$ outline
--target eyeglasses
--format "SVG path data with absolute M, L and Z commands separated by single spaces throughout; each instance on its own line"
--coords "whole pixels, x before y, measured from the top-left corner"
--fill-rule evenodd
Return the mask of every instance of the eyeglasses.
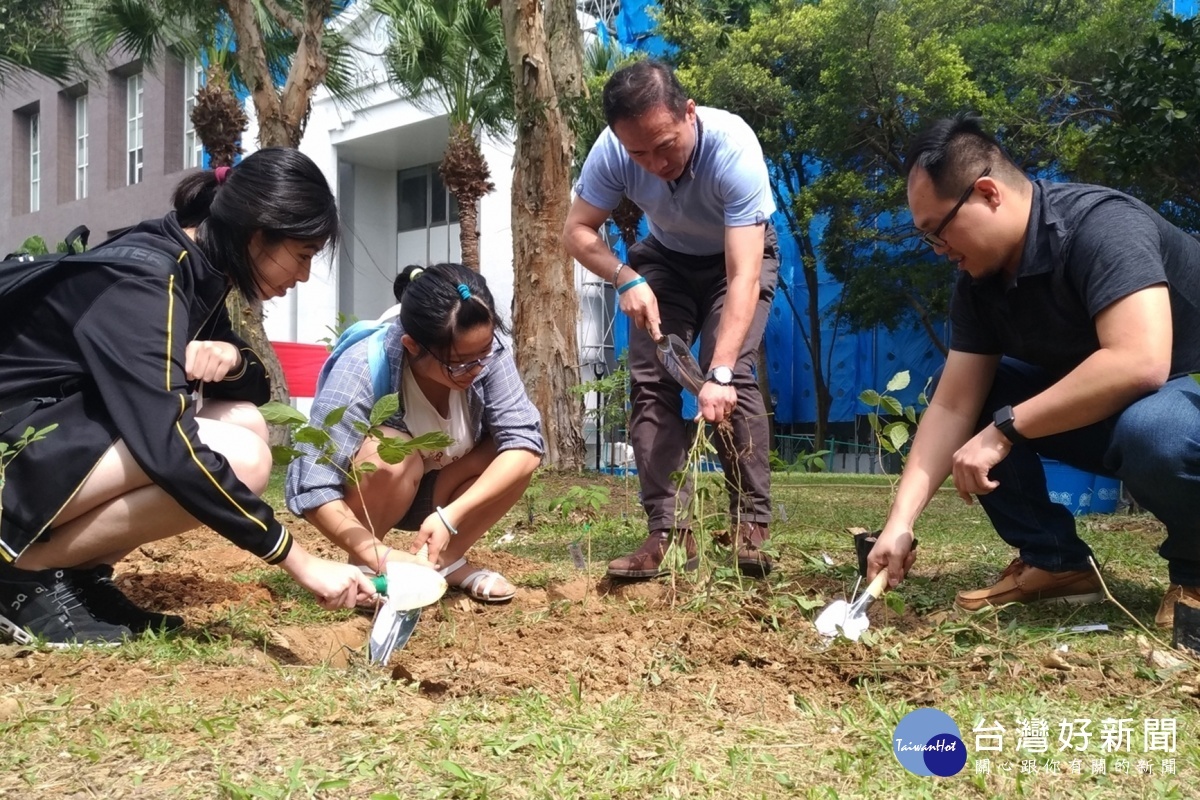
M 988 166 L 982 172 L 967 188 L 958 201 L 941 221 L 934 231 L 930 233 L 921 234 L 921 240 L 932 248 L 942 248 L 947 247 L 947 243 L 940 235 L 975 191 L 977 181 L 989 175 L 992 167 Z
M 480 358 L 457 364 L 452 364 L 444 360 L 422 345 L 423 349 L 441 364 L 448 376 L 452 379 L 458 379 L 477 371 L 481 370 L 489 364 L 504 348 L 502 344 L 497 337 L 493 336 L 492 348 L 490 352 Z

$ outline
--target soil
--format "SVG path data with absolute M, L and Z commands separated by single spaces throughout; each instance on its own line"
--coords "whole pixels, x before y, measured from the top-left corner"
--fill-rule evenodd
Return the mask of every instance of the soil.
M 719 683 L 719 700 L 730 712 L 787 715 L 796 695 L 830 699 L 853 692 L 861 671 L 813 660 L 820 643 L 806 617 L 774 629 L 765 623 L 766 596 L 750 592 L 742 606 L 699 602 L 695 588 L 683 582 L 673 588 L 668 581 L 615 582 L 579 574 L 574 579 L 531 588 L 522 584 L 511 602 L 481 605 L 452 590 L 439 605 L 426 610 L 411 641 L 390 660 L 393 678 L 417 683 L 423 695 L 434 701 L 468 695 L 508 695 L 532 688 L 556 694 L 574 690 L 601 697 L 645 686 L 668 709 Z M 363 657 L 372 619 L 367 614 L 304 625 L 286 624 L 280 619 L 297 600 L 275 594 L 286 583 L 234 580 L 261 568 L 257 560 L 204 529 L 139 549 L 118 565 L 116 582 L 135 604 L 181 615 L 191 633 L 229 634 L 231 615 L 248 615 L 263 632 L 260 642 L 235 634 L 232 660 L 244 659 L 244 667 L 170 669 L 174 689 L 202 694 L 213 690 L 251 692 L 278 681 L 268 664 L 344 666 Z M 69 660 L 9 645 L 6 649 L 19 658 L 0 658 L 0 685 L 27 682 L 36 685 L 86 684 L 92 701 L 136 691 L 155 676 L 108 651 L 90 651 Z M 538 581 L 546 566 L 499 551 L 472 552 L 474 564 L 499 571 L 516 584 Z M 303 520 L 289 520 L 289 529 L 311 551 L 334 556 L 324 539 Z M 902 627 L 915 621 L 892 619 L 886 623 Z M 700 608 L 683 610 L 689 601 Z

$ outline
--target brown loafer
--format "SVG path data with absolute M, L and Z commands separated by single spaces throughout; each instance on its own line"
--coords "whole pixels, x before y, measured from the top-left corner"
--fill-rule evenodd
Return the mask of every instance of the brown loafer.
M 1171 584 L 1164 595 L 1159 608 L 1155 616 L 1156 627 L 1170 629 L 1174 627 L 1175 605 L 1180 602 L 1193 607 L 1200 607 L 1200 587 L 1186 587 L 1175 584 Z
M 668 549 L 682 541 L 685 548 L 686 558 L 684 569 L 688 571 L 695 570 L 698 565 L 698 553 L 695 540 L 690 531 L 676 531 L 673 536 L 670 530 L 652 531 L 641 546 L 634 552 L 611 561 L 606 572 L 613 577 L 642 579 L 656 577 L 669 571 L 670 564 L 665 564 Z
M 1101 583 L 1097 575 L 1091 570 L 1051 572 L 1026 564 L 1018 557 L 1013 560 L 1004 571 L 996 584 L 986 588 L 958 593 L 955 600 L 956 606 L 969 611 L 974 611 L 990 605 L 997 606 L 1012 602 L 1029 603 L 1046 600 L 1075 604 L 1086 604 L 1099 601 L 1103 596 Z
M 763 550 L 769 540 L 768 525 L 752 522 L 742 522 L 737 527 L 734 544 L 738 569 L 746 576 L 754 578 L 762 578 L 767 576 L 773 568 L 772 558 Z

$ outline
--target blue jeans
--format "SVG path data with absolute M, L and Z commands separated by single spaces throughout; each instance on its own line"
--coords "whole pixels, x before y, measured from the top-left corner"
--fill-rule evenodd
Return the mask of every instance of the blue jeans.
M 1001 539 L 1019 550 L 1023 562 L 1049 571 L 1090 570 L 1087 560 L 1092 550 L 1078 537 L 1074 518 L 1064 506 L 1050 501 L 1040 455 L 1083 470 L 1121 479 L 1134 499 L 1166 525 L 1167 536 L 1158 553 L 1168 561 L 1170 582 L 1186 586 L 1200 586 L 1200 386 L 1189 375 L 1171 380 L 1154 393 L 1141 398 L 1116 415 L 1083 428 L 1015 444 L 1009 455 L 989 472 L 1000 485 L 995 491 L 978 498 Z M 1009 358 L 1002 358 L 976 430 L 990 425 L 994 411 L 1006 405 L 1015 405 L 1045 390 L 1057 378 L 1043 369 Z

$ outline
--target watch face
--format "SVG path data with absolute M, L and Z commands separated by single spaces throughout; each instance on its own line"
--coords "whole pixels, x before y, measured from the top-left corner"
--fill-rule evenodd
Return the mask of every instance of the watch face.
M 723 385 L 727 385 L 731 383 L 733 379 L 733 372 L 731 368 L 724 366 L 719 366 L 712 369 L 712 379 L 717 383 Z

